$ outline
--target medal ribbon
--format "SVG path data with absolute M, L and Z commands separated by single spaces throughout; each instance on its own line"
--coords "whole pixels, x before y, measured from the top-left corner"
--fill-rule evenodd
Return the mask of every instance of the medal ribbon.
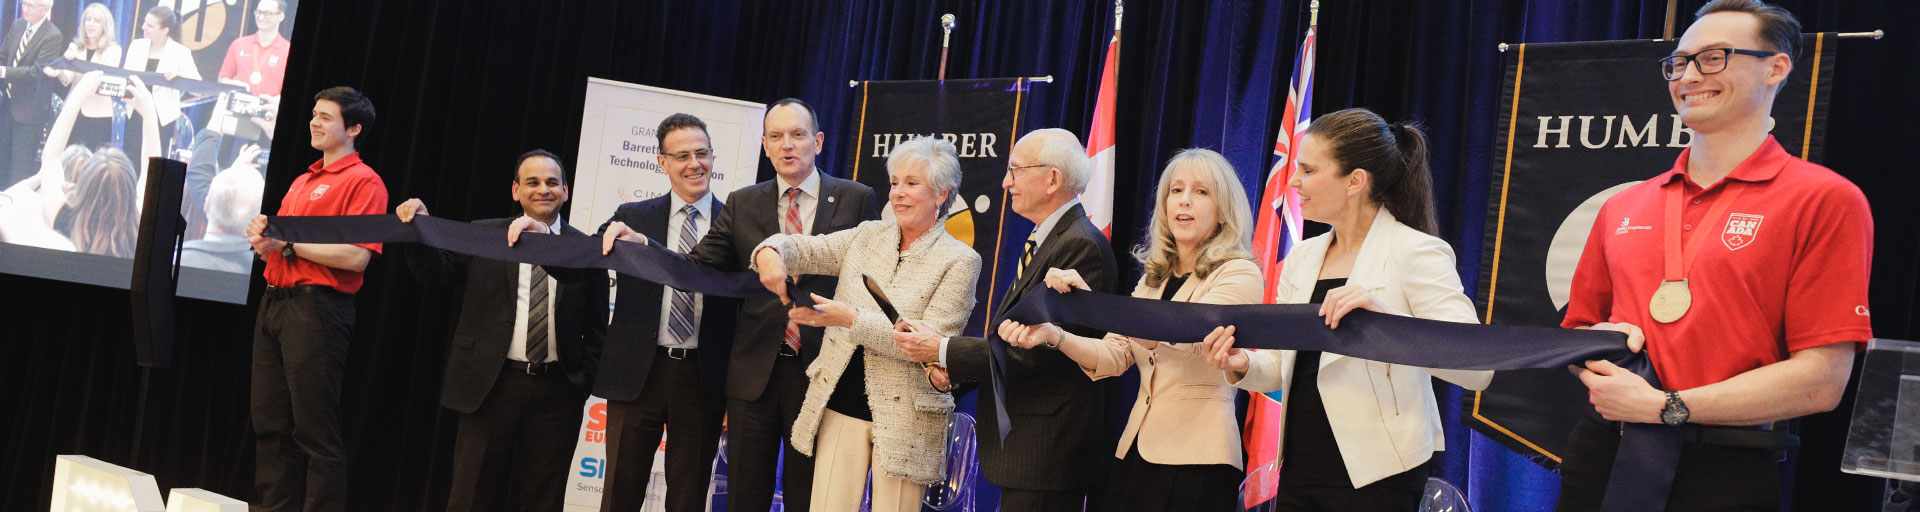
M 1684 281 L 1688 277 L 1693 262 L 1706 236 L 1695 236 L 1684 246 L 1684 253 L 1681 247 L 1682 229 L 1682 212 L 1687 178 L 1682 174 L 1679 184 L 1669 184 L 1666 188 L 1666 200 L 1663 230 L 1663 262 L 1664 266 L 1663 281 L 1670 282 Z M 1726 183 L 1705 216 L 1700 219 L 1699 226 L 1708 226 L 1720 219 L 1730 205 L 1745 190 L 1747 183 L 1731 181 Z

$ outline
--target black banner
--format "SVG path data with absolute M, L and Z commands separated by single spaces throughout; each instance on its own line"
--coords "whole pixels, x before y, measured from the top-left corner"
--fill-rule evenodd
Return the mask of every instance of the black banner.
M 1668 170 L 1693 136 L 1676 115 L 1657 61 L 1674 51 L 1673 41 L 1637 40 L 1515 45 L 1505 50 L 1506 72 L 1494 140 L 1489 199 L 1477 299 L 1485 323 L 1513 325 L 1558 325 L 1563 317 L 1573 273 L 1601 203 L 1622 189 Z M 1486 391 L 1475 393 L 1462 404 L 1462 420 L 1473 428 L 1550 469 L 1558 468 L 1561 448 L 1574 422 L 1588 409 L 1585 388 L 1564 369 L 1501 371 Z M 1834 33 L 1804 35 L 1801 55 L 1772 108 L 1772 133 L 1790 154 L 1815 162 L 1821 161 L 1828 101 L 1834 74 Z
M 1022 78 L 930 81 L 865 81 L 855 90 L 859 107 L 858 126 L 849 146 L 851 178 L 869 186 L 884 196 L 890 189 L 885 162 L 892 148 L 915 137 L 929 136 L 942 137 L 955 144 L 962 170 L 962 180 L 945 225 L 948 232 L 977 250 L 983 259 L 977 299 L 967 332 L 979 336 L 987 314 L 995 308 L 1006 284 L 1011 282 L 1018 251 L 998 251 L 1010 233 L 1017 233 L 1006 247 L 1018 248 L 1033 224 L 1005 209 L 1005 195 L 1000 186 L 1012 147 L 1018 136 L 1027 82 Z M 891 208 L 883 208 L 883 217 L 891 218 Z

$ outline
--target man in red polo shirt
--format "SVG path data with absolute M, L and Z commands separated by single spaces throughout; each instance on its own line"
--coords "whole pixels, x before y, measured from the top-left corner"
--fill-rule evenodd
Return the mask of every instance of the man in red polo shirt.
M 1661 62 L 1673 105 L 1695 135 L 1672 169 L 1617 194 L 1603 205 L 1578 265 L 1563 327 L 1611 329 L 1628 333 L 1630 348 L 1647 350 L 1664 390 L 1604 360 L 1572 369 L 1588 388 L 1598 416 L 1582 423 L 1571 436 L 1562 467 L 1560 510 L 1590 510 L 1599 507 L 1620 439 L 1618 422 L 1662 423 L 1678 427 L 1684 443 L 1668 504 L 1669 510 L 1779 510 L 1782 484 L 1777 465 L 1785 436 L 1761 430 L 1776 422 L 1830 410 L 1840 402 L 1859 343 L 1871 338 L 1867 304 L 1873 223 L 1867 202 L 1856 186 L 1827 168 L 1790 156 L 1768 132 L 1771 104 L 1794 65 L 1801 26 L 1788 11 L 1753 0 L 1717 0 L 1704 5 L 1670 57 Z
M 218 75 L 220 82 L 245 87 L 249 93 L 260 96 L 270 96 L 277 99 L 281 94 L 286 62 L 290 48 L 289 41 L 278 32 L 285 15 L 285 3 L 279 0 L 263 0 L 257 4 L 253 12 L 257 30 L 254 34 L 237 38 L 230 43 Z
M 262 236 L 269 217 L 255 216 L 247 231 L 254 252 L 266 260 L 265 278 L 269 288 L 262 297 L 256 321 L 252 370 L 251 417 L 258 441 L 256 473 L 256 508 L 274 511 L 344 511 L 346 458 L 340 432 L 338 404 L 355 314 L 352 296 L 361 286 L 365 267 L 381 250 L 381 244 L 295 244 Z M 309 126 L 312 147 L 323 152 L 323 157 L 292 183 L 279 208 L 278 216 L 306 216 L 384 214 L 389 197 L 382 179 L 359 158 L 354 141 L 376 117 L 372 103 L 351 87 L 335 87 L 317 93 Z

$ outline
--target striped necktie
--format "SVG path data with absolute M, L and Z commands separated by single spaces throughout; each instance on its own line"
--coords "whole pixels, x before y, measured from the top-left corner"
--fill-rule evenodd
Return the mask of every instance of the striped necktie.
M 799 187 L 789 187 L 786 191 L 787 206 L 783 219 L 783 233 L 790 234 L 801 234 L 799 206 L 800 192 Z M 797 353 L 801 347 L 801 336 L 797 324 L 790 319 L 786 326 L 784 338 L 785 344 Z
M 531 275 L 529 280 L 528 321 L 528 331 L 526 335 L 525 356 L 530 363 L 541 363 L 546 361 L 549 350 L 548 336 L 550 321 L 548 311 L 549 291 L 548 274 L 540 265 L 531 265 Z
M 29 46 L 32 38 L 37 30 L 37 25 L 30 24 L 22 38 L 11 63 L 14 66 L 19 66 L 26 50 Z M 10 80 L 6 85 L 6 92 L 8 97 L 12 99 L 12 83 Z
M 1024 244 L 1023 252 L 1016 269 L 1016 280 L 1021 279 L 1037 248 L 1037 244 L 1035 238 L 1038 232 L 1030 233 Z
M 692 293 L 670 288 L 673 294 L 670 305 L 669 332 L 676 347 L 684 347 L 695 333 L 694 317 L 695 311 Z M 674 247 L 675 251 L 684 254 L 689 252 L 695 243 L 696 219 L 699 215 L 699 211 L 693 204 L 687 204 L 682 210 L 685 219 Z

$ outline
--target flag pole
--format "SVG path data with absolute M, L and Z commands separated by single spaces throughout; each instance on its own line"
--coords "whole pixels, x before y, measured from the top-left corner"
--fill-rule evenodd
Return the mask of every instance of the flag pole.
M 1317 20 L 1320 7 L 1320 2 L 1317 0 L 1313 0 L 1310 4 L 1310 26 L 1317 26 Z
M 937 78 L 943 81 L 946 75 L 950 40 L 952 31 L 956 26 L 956 16 L 950 12 L 942 16 L 940 20 L 943 31 L 942 47 L 941 56 Z

